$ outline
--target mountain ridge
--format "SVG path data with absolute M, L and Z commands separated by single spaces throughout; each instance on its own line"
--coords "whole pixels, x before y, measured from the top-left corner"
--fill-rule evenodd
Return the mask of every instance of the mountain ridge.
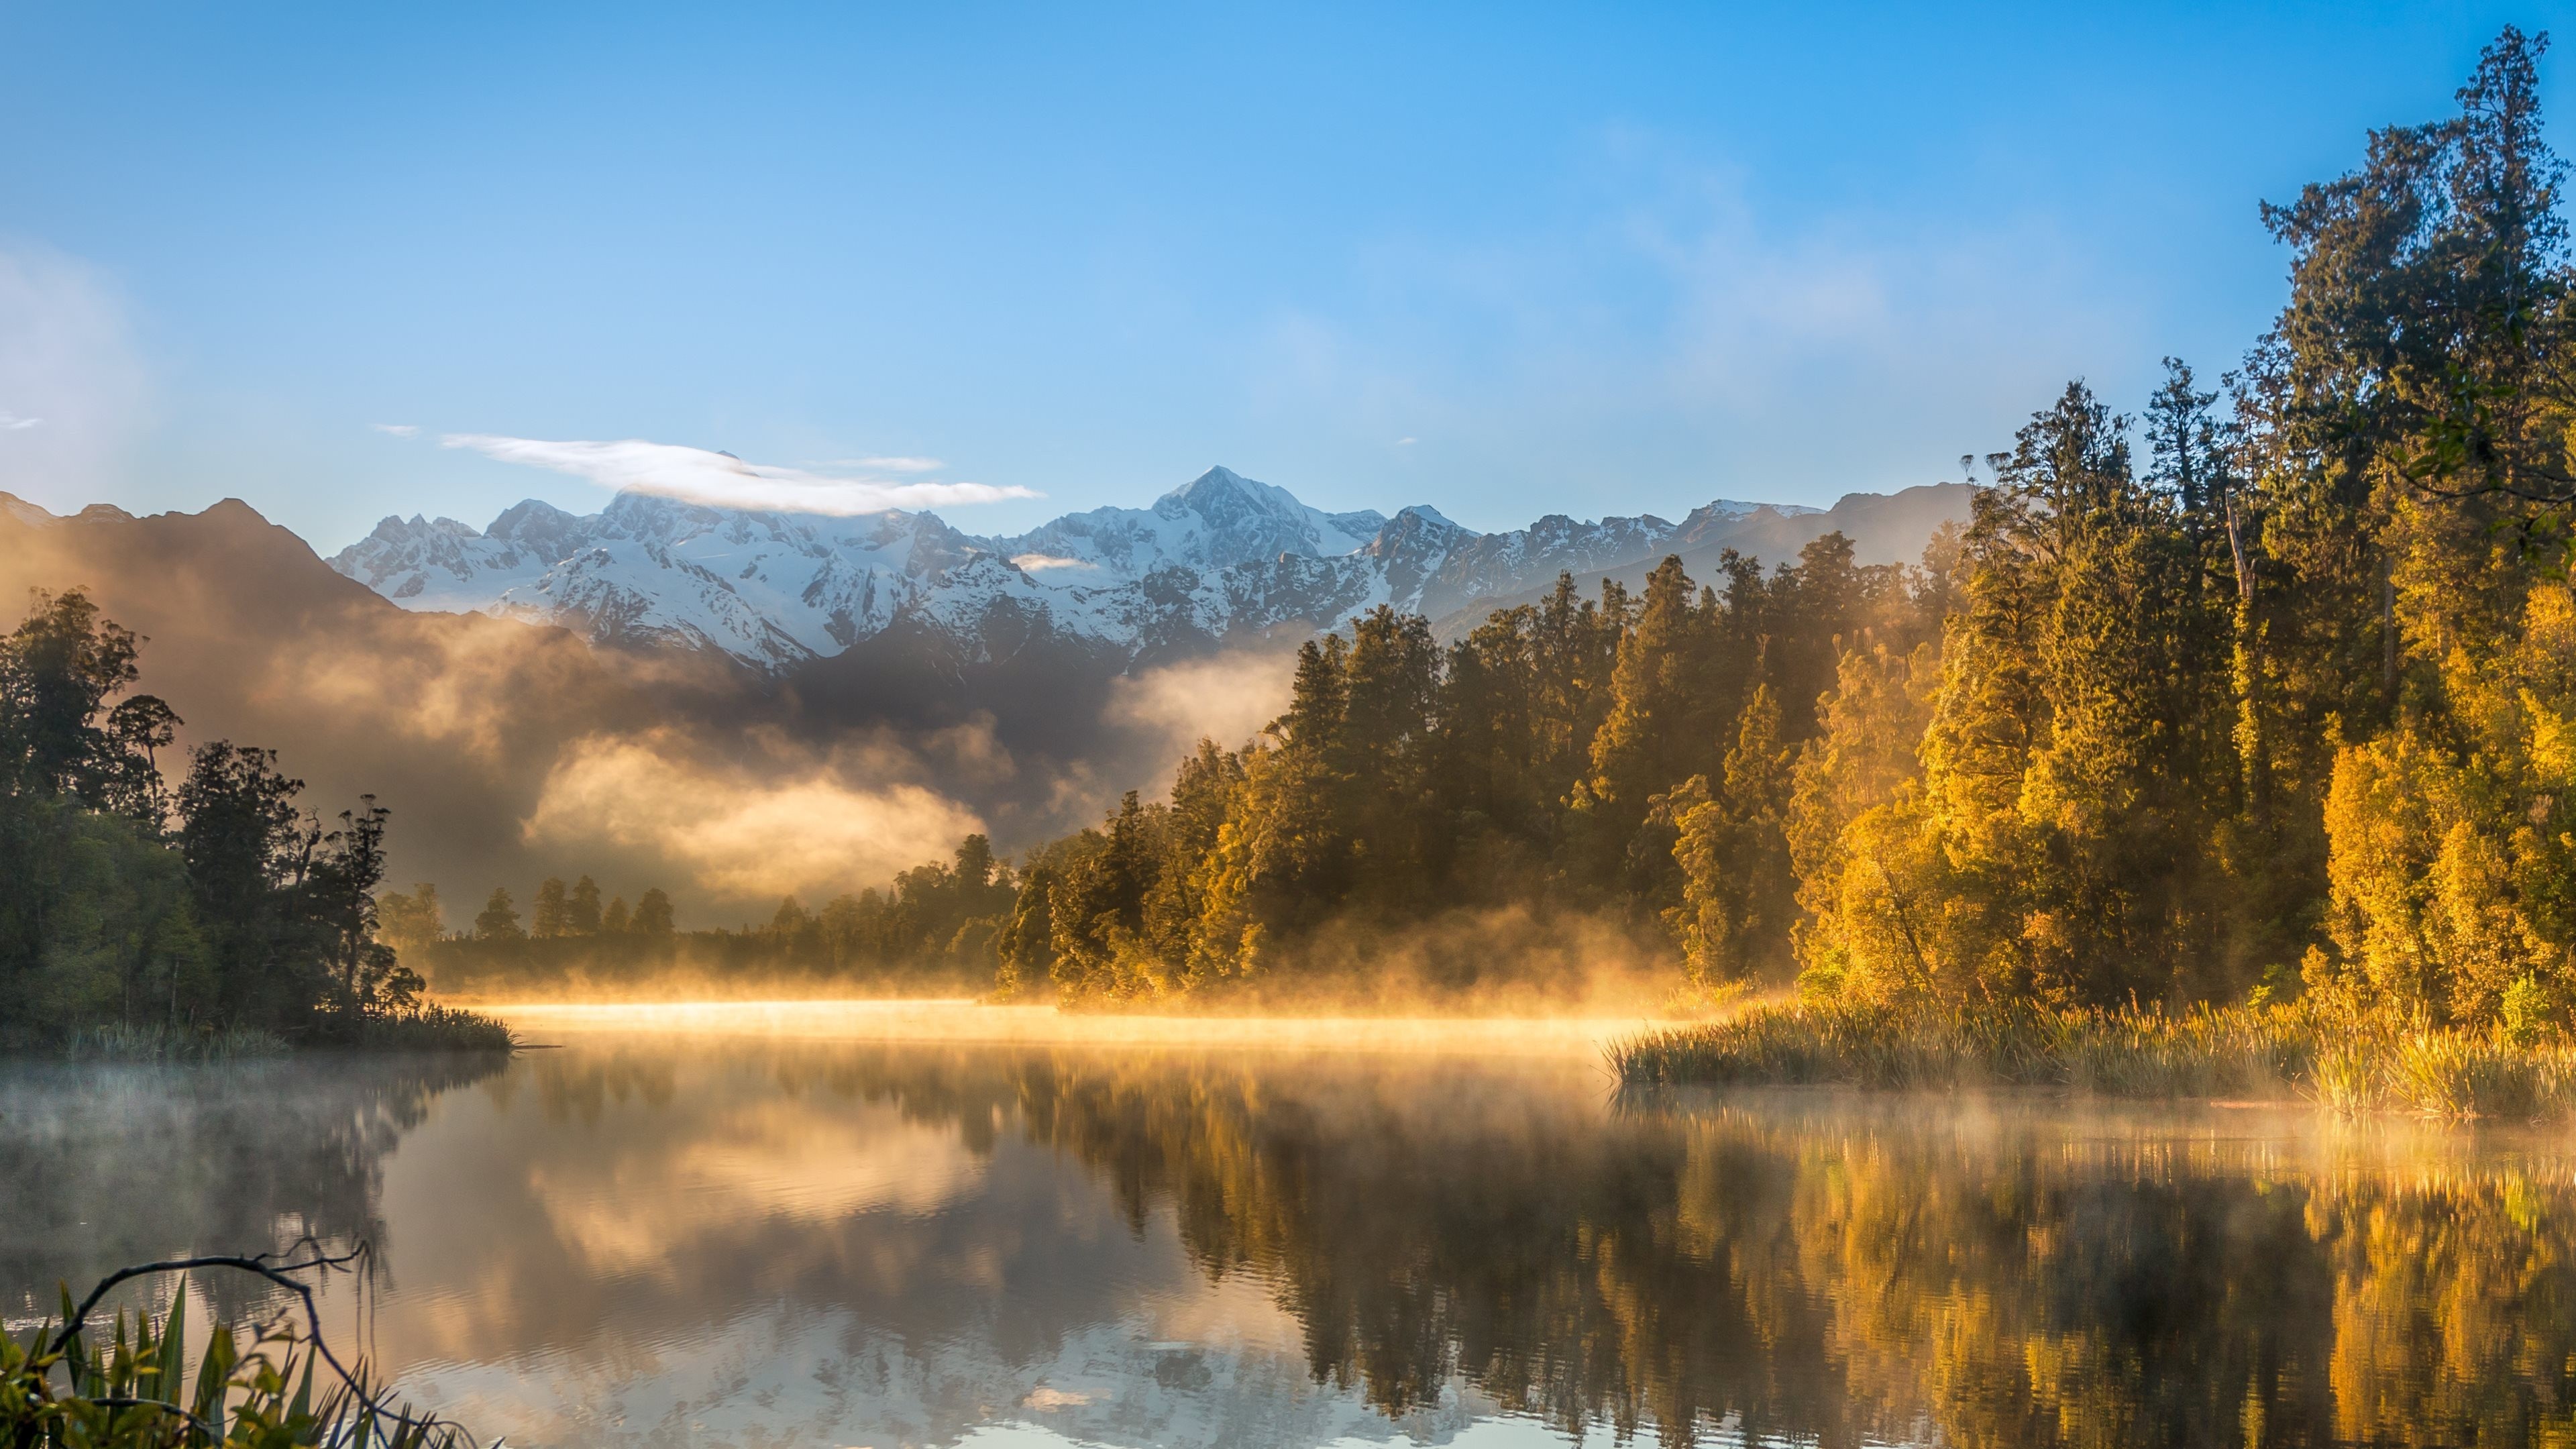
M 328 560 L 332 568 L 407 609 L 481 613 L 563 626 L 597 644 L 711 650 L 777 678 L 893 630 L 928 631 L 973 657 L 986 633 L 1049 633 L 1132 661 L 1272 636 L 1285 627 L 1325 628 L 1381 603 L 1446 621 L 1551 584 L 1560 571 L 1587 577 L 1628 570 L 1672 552 L 1707 555 L 1729 546 L 1776 562 L 1878 499 L 1913 499 L 1903 523 L 1853 540 L 1864 561 L 1910 560 L 1941 519 L 1966 517 L 1966 484 L 1937 484 L 1889 495 L 1848 495 L 1831 510 L 1715 499 L 1674 523 L 1653 515 L 1582 520 L 1552 513 L 1519 530 L 1488 534 L 1461 527 L 1426 505 L 1332 513 L 1220 465 L 1140 508 L 1104 507 L 1064 515 L 1018 535 L 968 535 L 927 511 L 837 518 L 721 508 L 621 492 L 597 514 L 575 515 L 533 499 L 510 507 L 481 532 L 453 519 L 393 516 Z

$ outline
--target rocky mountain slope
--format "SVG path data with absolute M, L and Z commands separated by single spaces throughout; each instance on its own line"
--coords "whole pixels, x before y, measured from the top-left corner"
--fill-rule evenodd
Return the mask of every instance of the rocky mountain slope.
M 451 519 L 392 518 L 329 561 L 338 571 L 411 610 L 478 612 L 567 627 L 597 643 L 710 649 L 771 675 L 784 675 L 892 633 L 958 659 L 990 659 L 1049 636 L 1087 656 L 1133 663 L 1324 626 L 1381 603 L 1447 620 L 1479 618 L 1484 608 L 1546 587 L 1565 570 L 1584 578 L 1640 571 L 1670 552 L 1711 559 L 1726 546 L 1767 559 L 1790 557 L 1807 539 L 1841 527 L 1868 561 L 1911 559 L 1941 519 L 1966 516 L 1966 489 L 1958 484 L 1847 498 L 1830 510 L 1716 500 L 1675 523 L 1651 516 L 1581 522 L 1555 514 L 1513 532 L 1480 535 L 1425 507 L 1329 514 L 1220 466 L 1141 509 L 1103 508 L 1065 516 L 1014 538 L 966 535 L 929 513 L 836 518 L 718 509 L 642 494 L 620 494 L 600 513 L 578 517 L 533 499 L 509 509 L 482 532 Z

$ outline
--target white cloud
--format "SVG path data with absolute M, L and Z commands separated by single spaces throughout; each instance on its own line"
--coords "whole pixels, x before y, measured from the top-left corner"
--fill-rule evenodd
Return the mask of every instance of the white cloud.
M 907 456 L 888 456 L 830 460 L 815 466 L 842 468 L 852 468 L 871 471 L 908 473 L 937 472 L 945 466 L 941 459 Z
M 1408 447 L 1417 444 L 1418 440 L 1415 436 L 1404 436 L 1395 440 L 1394 446 L 1401 447 Z
M 419 432 L 417 425 L 372 423 L 368 426 L 376 431 L 400 438 L 411 438 Z
M 671 497 L 711 506 L 846 516 L 900 509 L 977 504 L 1041 496 L 1027 488 L 964 482 L 897 481 L 867 476 L 830 476 L 787 467 L 749 463 L 724 452 L 633 439 L 617 441 L 552 441 L 477 434 L 447 434 L 443 446 L 475 451 L 497 460 L 561 472 L 607 487 Z
M 22 417 L 10 412 L 0 411 L 0 432 L 21 431 L 38 426 L 44 420 L 37 417 Z
M 1086 560 L 1032 552 L 1013 556 L 1011 562 L 1021 570 L 1036 572 L 1059 569 L 1092 567 Z

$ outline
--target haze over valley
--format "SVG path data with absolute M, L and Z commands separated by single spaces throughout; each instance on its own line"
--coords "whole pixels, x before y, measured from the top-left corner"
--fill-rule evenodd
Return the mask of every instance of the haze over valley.
M 764 919 L 784 894 L 827 895 L 870 886 L 982 829 L 1008 852 L 1094 821 L 1123 791 L 1164 777 L 1202 735 L 1239 745 L 1279 713 L 1296 644 L 1382 604 L 1428 615 L 1445 635 L 1551 588 L 1560 573 L 1636 586 L 1668 554 L 1711 578 L 1724 551 L 1783 562 L 1815 536 L 1842 531 L 1865 563 L 1909 562 L 1942 523 L 1964 521 L 1968 489 L 1958 482 L 1842 499 L 1832 509 L 1715 500 L 1667 519 L 1549 516 L 1507 533 L 1475 534 L 1423 506 L 1330 515 L 1219 466 L 1138 508 L 1096 508 L 1005 538 L 966 535 L 930 512 L 833 517 L 723 508 L 634 491 L 583 517 L 531 498 L 479 530 L 447 518 L 394 517 L 326 558 L 243 503 L 139 519 L 105 506 L 60 518 L 14 497 L 0 503 L 0 590 L 91 588 L 105 611 L 146 635 L 144 667 L 190 707 L 182 739 L 255 738 L 275 744 L 319 795 L 374 793 L 397 811 L 394 877 L 470 883 L 589 872 L 628 892 L 661 885 L 697 920 Z

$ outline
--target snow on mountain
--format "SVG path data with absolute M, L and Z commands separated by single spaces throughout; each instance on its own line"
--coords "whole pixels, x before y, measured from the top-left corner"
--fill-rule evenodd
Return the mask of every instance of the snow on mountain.
M 31 527 L 43 526 L 57 521 L 55 516 L 44 509 L 5 492 L 0 492 L 0 515 L 5 515 Z
M 1382 602 L 1439 617 L 1546 582 L 1558 573 L 1615 567 L 1756 518 L 1801 518 L 1818 510 L 1716 501 L 1676 525 L 1649 516 L 1581 522 L 1556 514 L 1514 533 L 1477 535 L 1427 507 L 1327 514 L 1279 488 L 1215 467 L 1144 509 L 1102 508 L 1068 515 L 1012 538 L 966 536 L 927 512 L 835 518 L 706 507 L 656 496 L 622 492 L 599 514 L 576 516 L 533 499 L 507 510 L 483 532 L 451 519 L 390 518 L 330 561 L 333 568 L 409 609 L 493 614 L 567 626 L 599 643 L 716 650 L 772 674 L 839 653 L 905 620 L 965 646 L 970 657 L 1039 632 L 1063 635 L 1134 658 L 1288 627 L 1319 628 Z
M 1374 510 L 1332 515 L 1306 506 L 1284 489 L 1247 479 L 1223 467 L 1216 467 L 1143 509 L 1106 507 L 1061 517 L 1020 537 L 989 540 L 992 548 L 1039 570 L 1085 566 L 1107 577 L 1133 579 L 1170 564 L 1211 571 L 1288 554 L 1329 557 L 1352 553 L 1363 547 L 1388 521 Z
M 1303 1353 L 1262 1343 L 1199 1343 L 1161 1339 L 1147 1314 L 1082 1325 L 1012 1356 L 1001 1351 L 989 1330 L 915 1340 L 874 1326 L 847 1310 L 831 1309 L 737 1322 L 622 1348 L 594 1365 L 564 1354 L 540 1366 L 518 1361 L 435 1360 L 408 1366 L 399 1383 L 405 1395 L 537 1442 L 590 1443 L 666 1440 L 707 1444 L 947 1446 L 983 1441 L 1072 1446 L 1231 1445 L 1251 1449 L 1305 1449 L 1325 1445 L 1435 1446 L 1454 1442 L 1480 1422 L 1530 1425 L 1457 1373 L 1438 1386 L 1435 1399 L 1397 1415 L 1370 1403 L 1362 1390 L 1315 1374 Z
M 883 629 L 945 574 L 984 551 L 933 515 L 895 512 L 846 518 L 715 509 L 645 494 L 620 493 L 600 515 L 575 516 L 532 499 L 507 510 L 482 534 L 452 519 L 387 518 L 364 540 L 331 559 L 332 567 L 408 608 L 456 612 L 477 611 L 569 626 L 599 642 L 712 648 L 769 671 L 836 652 Z

